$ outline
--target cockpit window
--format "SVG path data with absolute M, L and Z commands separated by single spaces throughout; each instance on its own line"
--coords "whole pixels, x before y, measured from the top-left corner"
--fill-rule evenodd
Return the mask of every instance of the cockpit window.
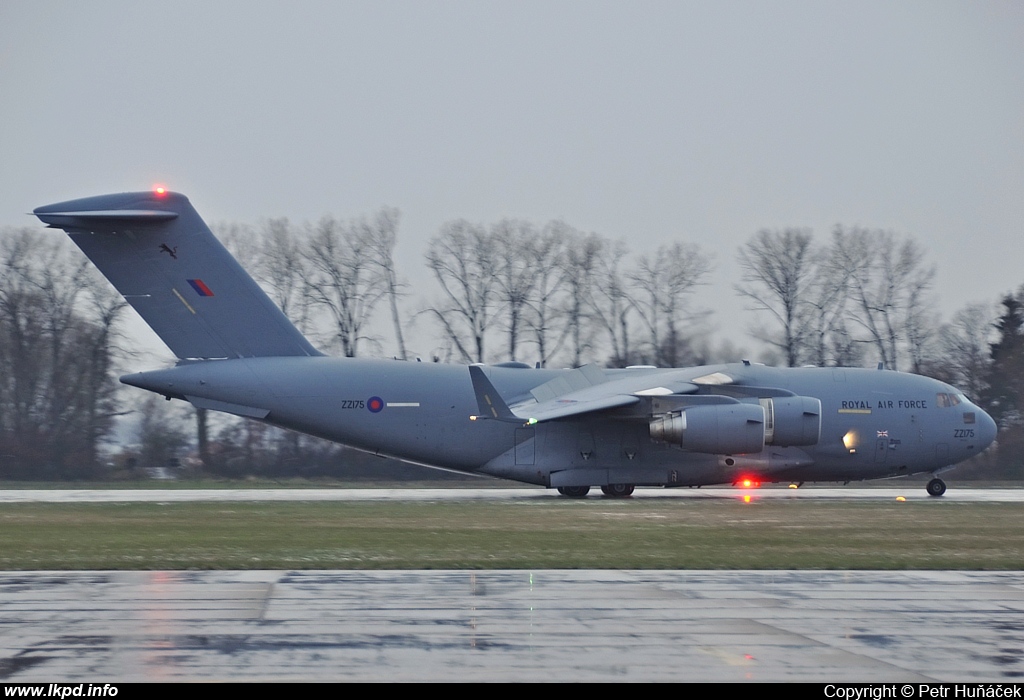
M 960 398 L 955 394 L 947 393 L 938 393 L 936 397 L 936 405 L 941 408 L 956 406 L 960 404 L 961 402 Z

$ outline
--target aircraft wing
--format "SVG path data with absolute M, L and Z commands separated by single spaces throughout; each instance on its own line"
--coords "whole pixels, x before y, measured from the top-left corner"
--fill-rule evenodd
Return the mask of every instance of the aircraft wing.
M 609 380 L 602 371 L 590 365 L 571 371 L 532 390 L 533 399 L 510 406 L 505 403 L 480 366 L 469 367 L 480 411 L 479 417 L 519 423 L 532 424 L 634 405 L 648 397 L 687 394 L 698 390 L 698 385 L 688 381 L 664 381 L 672 375 L 639 375 Z
M 636 396 L 627 394 L 598 395 L 580 396 L 573 398 L 569 395 L 563 398 L 548 401 L 529 405 L 525 407 L 518 407 L 513 411 L 519 419 L 531 424 L 603 410 L 627 406 L 637 403 L 642 399 Z

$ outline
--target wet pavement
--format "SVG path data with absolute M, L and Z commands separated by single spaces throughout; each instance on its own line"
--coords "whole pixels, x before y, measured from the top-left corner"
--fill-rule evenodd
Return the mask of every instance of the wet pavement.
M 615 571 L 496 571 L 0 572 L 0 679 L 10 682 L 225 681 L 382 681 L 866 681 L 949 682 L 1020 681 L 1024 676 L 1024 576 L 1019 572 L 875 572 Z

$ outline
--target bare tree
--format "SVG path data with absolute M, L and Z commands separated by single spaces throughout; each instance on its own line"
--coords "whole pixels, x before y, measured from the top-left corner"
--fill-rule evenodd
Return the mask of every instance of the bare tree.
M 537 269 L 535 265 L 538 256 L 534 250 L 538 233 L 532 223 L 523 220 L 505 219 L 492 226 L 489 237 L 496 269 L 496 289 L 506 326 L 508 359 L 515 361 L 526 316 L 537 280 Z
M 217 237 L 240 263 L 250 273 L 287 317 L 304 333 L 310 330 L 311 319 L 309 291 L 306 287 L 306 280 L 309 276 L 308 263 L 304 253 L 304 241 L 307 231 L 291 224 L 286 217 L 264 219 L 256 227 L 230 222 L 219 222 L 212 227 Z
M 561 316 L 564 320 L 564 330 L 569 338 L 572 367 L 582 366 L 584 356 L 592 347 L 594 333 L 591 321 L 595 314 L 595 293 L 596 289 L 595 274 L 599 266 L 603 251 L 609 244 L 595 233 L 585 234 L 569 229 L 561 261 L 565 291 Z
M 378 270 L 384 293 L 388 299 L 398 348 L 398 357 L 403 360 L 408 359 L 398 305 L 398 299 L 402 294 L 401 289 L 403 285 L 399 282 L 394 262 L 394 251 L 397 241 L 397 230 L 399 218 L 399 212 L 396 208 L 382 207 L 372 219 L 363 219 L 360 223 L 364 230 L 364 236 L 369 243 L 372 259 Z
M 356 357 L 360 340 L 365 340 L 364 329 L 376 304 L 383 294 L 379 271 L 373 260 L 373 250 L 364 228 L 357 224 L 340 222 L 332 217 L 325 217 L 309 231 L 305 249 L 306 269 L 305 285 L 309 289 L 313 302 L 326 310 L 333 322 L 333 334 L 339 342 L 345 357 Z
M 622 269 L 628 251 L 624 243 L 617 241 L 602 247 L 597 257 L 597 273 L 595 277 L 593 313 L 595 319 L 606 333 L 611 349 L 610 366 L 626 367 L 635 360 L 631 340 L 632 318 L 635 313 L 635 304 L 630 292 L 628 279 Z
M 751 302 L 754 310 L 766 312 L 781 329 L 777 332 L 756 332 L 756 337 L 781 351 L 789 367 L 798 366 L 808 353 L 807 340 L 812 331 L 812 306 L 809 297 L 815 272 L 815 257 L 812 247 L 812 235 L 811 230 L 788 228 L 779 231 L 761 230 L 740 249 L 737 256 L 742 272 L 743 284 L 736 285 L 737 292 Z
M 974 401 L 980 401 L 987 389 L 991 363 L 991 348 L 995 333 L 996 310 L 990 303 L 968 304 L 956 312 L 950 321 L 942 326 L 938 334 L 941 362 L 945 370 L 941 378 L 961 389 Z
M 569 334 L 569 326 L 563 317 L 560 299 L 566 287 L 567 277 L 564 259 L 568 253 L 567 246 L 573 229 L 562 221 L 553 221 L 548 223 L 535 239 L 529 248 L 530 264 L 534 271 L 534 291 L 529 302 L 529 312 L 526 321 L 531 330 L 541 366 L 546 366 L 553 356 L 559 352 Z M 555 324 L 562 321 L 560 330 Z
M 816 252 L 806 300 L 808 309 L 806 331 L 807 361 L 822 367 L 832 364 L 839 366 L 852 366 L 858 364 L 859 346 L 848 332 L 844 318 L 847 301 L 848 275 L 833 246 Z
M 837 269 L 848 281 L 851 300 L 850 315 L 853 321 L 867 333 L 867 341 L 874 345 L 882 362 L 890 368 L 899 369 L 901 353 L 908 353 L 912 361 L 921 356 L 914 347 L 927 339 L 924 327 L 928 304 L 927 296 L 935 271 L 934 266 L 925 265 L 923 249 L 911 238 L 897 239 L 892 232 L 858 228 L 844 229 L 838 225 L 833 233 L 833 251 Z
M 264 220 L 257 230 L 257 239 L 260 250 L 259 258 L 253 269 L 257 279 L 268 287 L 272 298 L 286 316 L 304 333 L 310 328 L 310 295 L 305 282 L 310 276 L 308 259 L 303 255 L 303 232 L 291 225 L 287 218 L 277 218 Z
M 685 361 L 684 350 L 687 340 L 683 334 L 684 327 L 695 320 L 695 314 L 687 306 L 686 299 L 710 271 L 710 259 L 702 253 L 696 245 L 677 242 L 671 245 L 661 246 L 654 257 L 642 256 L 636 269 L 629 276 L 636 290 L 634 305 L 649 334 L 652 358 L 656 364 L 673 367 Z
M 85 296 L 82 313 L 87 323 L 92 326 L 89 341 L 81 344 L 78 349 L 86 364 L 87 370 L 82 380 L 86 399 L 82 411 L 86 433 L 86 461 L 96 462 L 98 458 L 97 448 L 111 430 L 111 421 L 119 412 L 112 403 L 118 388 L 112 380 L 119 341 L 123 340 L 119 330 L 120 320 L 127 304 L 122 296 L 118 293 L 90 267 L 85 277 L 82 292 Z
M 485 358 L 485 338 L 493 320 L 498 296 L 497 275 L 498 265 L 490 236 L 482 226 L 463 220 L 446 222 L 438 234 L 430 242 L 426 256 L 428 266 L 441 286 L 444 297 L 440 304 L 428 310 L 442 327 L 446 338 L 454 345 L 462 359 L 468 362 L 483 362 Z
M 125 304 L 94 271 L 65 238 L 24 229 L 5 231 L 0 240 L 0 447 L 8 473 L 24 469 L 36 476 L 66 475 L 96 467 L 98 443 L 109 432 L 114 415 L 113 398 L 117 386 L 112 377 L 116 323 Z
M 920 374 L 924 372 L 927 366 L 940 359 L 935 341 L 941 330 L 938 320 L 938 315 L 930 298 L 930 281 L 934 276 L 934 266 L 933 266 L 927 283 L 913 285 L 908 290 L 907 310 L 904 321 L 904 330 L 907 353 L 910 359 L 910 368 L 912 372 Z
M 220 221 L 212 223 L 210 227 L 215 236 L 236 259 L 242 267 L 248 270 L 256 270 L 260 263 L 262 256 L 262 244 L 260 231 L 245 223 Z
M 398 210 L 383 206 L 375 215 L 344 222 L 327 217 L 316 226 L 295 227 L 287 218 L 272 218 L 261 221 L 255 228 L 233 223 L 216 224 L 217 235 L 253 275 L 290 320 L 304 333 L 312 333 L 315 326 L 314 304 L 328 310 L 332 328 L 347 327 L 348 321 L 338 323 L 338 313 L 345 317 L 352 301 L 351 313 L 359 313 L 357 298 L 388 297 L 400 356 L 407 358 L 398 304 L 402 286 L 397 277 L 393 255 L 397 238 Z M 360 291 L 354 287 L 380 285 L 371 295 Z M 346 332 L 333 331 L 344 350 Z M 340 259 L 328 260 L 325 255 L 340 255 Z M 314 290 L 308 285 L 315 280 L 318 288 Z M 356 248 L 348 248 L 355 241 Z M 362 338 L 354 338 L 355 345 Z

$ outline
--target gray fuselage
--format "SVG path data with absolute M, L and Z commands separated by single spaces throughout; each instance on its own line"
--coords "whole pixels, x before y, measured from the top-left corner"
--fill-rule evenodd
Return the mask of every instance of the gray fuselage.
M 652 387 L 684 383 L 719 371 L 733 378 L 732 385 L 701 388 L 707 394 L 733 393 L 749 404 L 784 391 L 821 400 L 820 433 L 815 443 L 798 447 L 766 445 L 761 451 L 738 454 L 713 454 L 693 451 L 651 437 L 648 415 L 635 409 L 614 409 L 532 424 L 470 419 L 479 409 L 466 366 L 383 360 L 318 357 L 275 357 L 200 361 L 124 377 L 124 382 L 166 395 L 336 441 L 369 452 L 436 467 L 478 473 L 547 486 L 601 485 L 618 483 L 677 486 L 731 483 L 748 476 L 763 481 L 845 481 L 938 471 L 978 454 L 994 440 L 996 428 L 990 417 L 948 385 L 929 378 L 890 371 L 844 368 L 775 368 L 745 363 L 692 368 L 604 370 L 610 380 L 626 375 Z M 486 367 L 487 378 L 510 404 L 565 370 Z

